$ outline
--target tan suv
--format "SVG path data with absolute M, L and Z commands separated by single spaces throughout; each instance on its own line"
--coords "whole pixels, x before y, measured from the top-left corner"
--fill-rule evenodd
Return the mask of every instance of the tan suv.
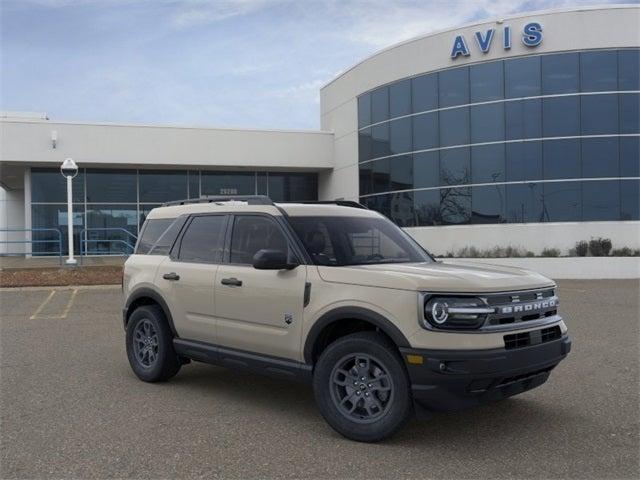
M 423 416 L 432 412 L 457 410 L 520 393 L 545 383 L 552 369 L 568 354 L 571 344 L 565 325 L 557 311 L 556 284 L 541 275 L 515 268 L 469 264 L 464 266 L 439 262 L 387 218 L 354 202 L 318 202 L 311 204 L 276 204 L 262 196 L 215 197 L 169 203 L 148 213 L 135 253 L 125 263 L 123 286 L 125 301 L 123 313 L 128 358 L 135 375 L 147 382 L 164 381 L 176 374 L 182 365 L 192 360 L 311 382 L 320 411 L 329 424 L 346 437 L 361 441 L 376 441 L 389 436 L 404 424 L 414 411 Z

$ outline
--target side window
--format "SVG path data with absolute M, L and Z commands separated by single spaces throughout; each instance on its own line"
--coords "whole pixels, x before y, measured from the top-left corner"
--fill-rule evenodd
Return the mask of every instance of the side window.
M 299 219 L 295 226 L 296 231 L 306 248 L 308 252 L 316 263 L 320 265 L 337 265 L 337 260 L 330 235 L 325 222 L 312 219 L 308 220 L 304 219 Z
M 168 255 L 180 231 L 186 220 L 186 217 L 179 217 L 168 227 L 151 248 L 149 255 Z
M 154 244 L 172 223 L 175 220 L 170 218 L 168 219 L 152 219 L 145 222 L 135 253 L 138 254 L 148 254 Z
M 178 261 L 204 263 L 216 263 L 221 261 L 223 249 L 225 228 L 227 217 L 219 215 L 213 216 L 197 216 L 193 218 L 182 238 L 178 257 Z
M 273 249 L 288 252 L 288 243 L 286 238 L 279 225 L 271 219 L 261 216 L 248 216 L 235 216 L 231 244 L 230 263 L 241 264 L 251 264 L 255 253 L 262 249 Z

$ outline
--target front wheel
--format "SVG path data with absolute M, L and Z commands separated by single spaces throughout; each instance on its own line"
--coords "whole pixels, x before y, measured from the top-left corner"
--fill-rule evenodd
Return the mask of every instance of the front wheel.
M 386 337 L 374 332 L 361 332 L 342 337 L 334 342 L 322 353 L 315 367 L 314 380 L 314 393 L 320 412 L 328 423 L 338 432 L 346 437 L 356 441 L 373 442 L 382 440 L 390 436 L 402 427 L 410 419 L 413 409 L 409 381 L 400 357 L 395 347 Z
M 126 335 L 126 346 L 128 359 L 134 373 L 142 380 L 148 382 L 154 382 L 165 381 L 177 374 L 181 365 L 173 346 L 173 337 L 162 310 L 156 306 L 144 306 L 136 309 L 131 315 L 127 324 Z

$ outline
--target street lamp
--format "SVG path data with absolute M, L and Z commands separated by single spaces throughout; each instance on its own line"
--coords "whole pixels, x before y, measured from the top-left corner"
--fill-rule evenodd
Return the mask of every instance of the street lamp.
M 66 158 L 62 164 L 60 169 L 62 175 L 66 178 L 67 184 L 67 212 L 68 234 L 68 242 L 69 256 L 65 263 L 68 265 L 76 265 L 77 261 L 74 257 L 73 228 L 73 213 L 72 209 L 73 205 L 72 188 L 72 179 L 78 174 L 78 168 L 72 158 Z

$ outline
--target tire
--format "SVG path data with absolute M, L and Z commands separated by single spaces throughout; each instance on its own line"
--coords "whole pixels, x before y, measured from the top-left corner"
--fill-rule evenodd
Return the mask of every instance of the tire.
M 316 402 L 322 415 L 332 428 L 342 435 L 352 440 L 364 442 L 377 442 L 389 437 L 405 425 L 413 414 L 413 405 L 407 373 L 395 346 L 384 336 L 375 332 L 359 332 L 341 338 L 330 344 L 321 355 L 315 367 L 313 385 Z
M 177 374 L 180 369 L 181 365 L 173 346 L 173 337 L 163 312 L 160 307 L 151 305 L 137 308 L 131 315 L 127 324 L 126 335 L 126 347 L 128 359 L 131 367 L 138 378 L 146 382 L 158 382 L 165 381 Z

